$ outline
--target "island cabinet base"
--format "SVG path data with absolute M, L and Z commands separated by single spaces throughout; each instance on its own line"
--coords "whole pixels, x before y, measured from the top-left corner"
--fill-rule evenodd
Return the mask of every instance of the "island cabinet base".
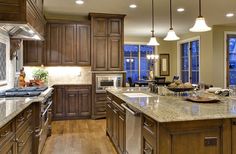
M 177 122 L 159 123 L 144 114 L 142 117 L 142 153 L 145 154 L 236 154 L 236 124 L 236 120 L 231 119 L 217 120 L 190 121 L 182 122 Z

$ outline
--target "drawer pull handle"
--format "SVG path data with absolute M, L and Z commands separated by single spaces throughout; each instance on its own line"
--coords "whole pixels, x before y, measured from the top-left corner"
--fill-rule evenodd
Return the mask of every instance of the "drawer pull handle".
M 5 131 L 4 134 L 1 134 L 1 137 L 6 137 L 9 133 L 9 131 Z
M 33 133 L 33 130 L 29 130 L 28 133 L 31 134 Z
M 24 117 L 23 116 L 18 119 L 16 120 L 19 122 L 23 122 L 24 121 Z
M 25 143 L 24 141 L 19 141 L 19 139 L 16 139 L 17 145 L 19 147 L 23 147 Z
M 145 122 L 144 121 L 144 126 L 148 127 L 152 127 L 153 125 L 154 124 L 149 124 Z
M 32 109 L 31 109 L 27 111 L 28 114 L 32 113 Z
M 147 148 L 143 150 L 145 154 L 152 154 L 152 149 L 149 149 Z

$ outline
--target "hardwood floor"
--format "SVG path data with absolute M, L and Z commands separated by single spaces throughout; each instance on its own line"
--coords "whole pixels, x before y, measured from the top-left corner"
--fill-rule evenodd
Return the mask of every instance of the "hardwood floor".
M 42 154 L 116 154 L 116 152 L 105 132 L 106 126 L 106 121 L 104 120 L 70 120 L 68 121 L 56 121 L 52 123 L 52 136 L 48 138 L 43 149 Z

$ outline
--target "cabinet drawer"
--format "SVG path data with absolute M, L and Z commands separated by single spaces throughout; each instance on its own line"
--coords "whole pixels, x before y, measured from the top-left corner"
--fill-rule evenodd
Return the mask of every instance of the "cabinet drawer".
M 96 94 L 96 101 L 107 101 L 107 98 L 106 94 Z
M 149 117 L 145 115 L 143 117 L 143 127 L 144 131 L 146 131 L 152 135 L 154 136 L 152 137 L 155 137 L 156 131 L 156 122 L 152 119 Z
M 154 154 L 154 148 L 144 137 L 143 142 L 143 154 Z
M 31 106 L 26 109 L 16 117 L 16 129 L 18 129 L 23 125 L 24 125 L 27 120 L 32 118 L 33 112 L 32 106 Z
M 26 145 L 27 145 L 27 141 L 31 138 L 32 138 L 32 135 L 33 131 L 31 127 L 30 126 L 29 124 L 28 126 L 23 132 L 19 138 L 16 138 L 17 144 L 17 151 L 18 153 L 22 153 L 22 150 L 24 150 Z
M 105 104 L 103 105 L 96 105 L 95 108 L 95 113 L 98 114 L 104 114 L 106 112 L 106 108 Z
M 8 139 L 9 141 L 9 137 L 10 138 L 14 135 L 13 131 L 14 133 L 14 126 L 13 121 L 12 121 L 7 124 L 7 125 L 0 129 L 0 143 L 2 146 L 2 143 L 7 141 Z

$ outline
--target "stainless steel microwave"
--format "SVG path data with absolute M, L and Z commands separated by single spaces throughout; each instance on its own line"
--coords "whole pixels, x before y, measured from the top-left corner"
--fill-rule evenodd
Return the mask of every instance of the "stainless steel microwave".
M 122 87 L 123 78 L 122 74 L 97 74 L 96 77 L 96 93 L 104 93 L 106 92 L 106 88 L 111 87 Z

